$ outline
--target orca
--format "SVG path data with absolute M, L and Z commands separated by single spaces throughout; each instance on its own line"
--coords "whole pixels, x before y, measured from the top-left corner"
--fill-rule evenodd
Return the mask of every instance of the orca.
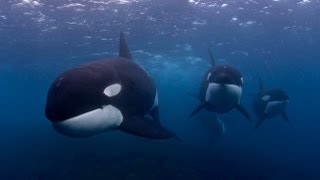
M 253 108 L 255 113 L 258 118 L 258 120 L 254 128 L 258 128 L 262 123 L 266 119 L 268 119 L 281 115 L 283 119 L 287 122 L 288 122 L 288 117 L 286 111 L 285 111 L 287 106 L 289 102 L 289 98 L 286 92 L 283 90 L 279 88 L 269 89 L 264 89 L 261 79 L 259 77 L 259 91 L 255 96 L 253 100 Z
M 246 110 L 241 104 L 240 102 L 242 91 L 243 81 L 243 77 L 239 70 L 231 66 L 227 65 L 216 65 L 212 52 L 208 49 L 212 65 L 208 71 L 204 75 L 201 84 L 200 91 L 198 97 L 200 101 L 200 105 L 195 108 L 189 116 L 189 118 L 193 116 L 201 110 L 204 109 L 211 112 L 222 113 L 226 113 L 235 108 L 239 111 L 250 121 L 251 121 L 250 115 Z
M 55 130 L 64 135 L 72 137 L 86 137 L 114 130 L 118 130 L 135 135 L 152 139 L 166 139 L 176 137 L 175 134 L 161 125 L 159 116 L 158 99 L 158 94 L 155 84 L 144 69 L 134 62 L 122 32 L 120 34 L 119 56 L 112 58 L 100 60 L 85 64 L 67 71 L 58 76 L 54 81 L 48 91 L 45 112 L 46 117 L 50 120 Z

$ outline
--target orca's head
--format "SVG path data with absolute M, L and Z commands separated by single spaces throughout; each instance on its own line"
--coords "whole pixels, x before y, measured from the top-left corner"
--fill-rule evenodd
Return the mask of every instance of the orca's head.
M 207 77 L 207 80 L 209 83 L 213 83 L 221 85 L 234 85 L 240 87 L 242 87 L 243 82 L 243 78 L 241 73 L 236 69 L 230 66 L 226 65 L 217 65 L 210 69 L 210 70 Z
M 46 116 L 52 123 L 54 128 L 61 133 L 68 136 L 87 136 L 94 135 L 98 133 L 117 128 L 121 123 L 123 119 L 123 116 L 120 110 L 114 106 L 112 106 L 112 102 L 116 101 L 121 96 L 122 90 L 121 84 L 117 81 L 112 69 L 104 69 L 108 67 L 99 67 L 99 64 L 93 64 L 95 63 L 70 70 L 62 74 L 54 81 L 49 90 L 47 97 L 47 101 L 45 111 Z
M 279 89 L 274 89 L 266 91 L 263 95 L 262 98 L 263 101 L 274 102 L 284 102 L 288 103 L 289 101 L 289 97 L 285 91 L 281 89 L 277 88 Z
M 261 100 L 265 102 L 265 106 L 263 112 L 264 115 L 269 117 L 273 117 L 283 112 L 289 102 L 289 98 L 286 92 L 280 89 L 271 89 L 273 90 L 268 90 L 264 92 L 261 92 L 264 94 L 261 94 Z
M 236 69 L 230 66 L 226 65 L 215 65 L 208 71 L 206 79 L 208 86 L 206 92 L 206 101 L 222 109 L 226 109 L 227 110 L 236 105 L 240 103 L 241 93 L 242 95 L 242 89 L 243 79 L 241 73 Z

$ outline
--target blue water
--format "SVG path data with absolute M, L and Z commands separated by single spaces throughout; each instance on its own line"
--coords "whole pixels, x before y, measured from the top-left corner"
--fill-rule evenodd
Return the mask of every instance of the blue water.
M 263 1 L 245 0 L 211 1 L 207 0 L 83 0 L 57 1 L 43 0 L 1 0 L 0 13 L 0 163 L 0 179 L 191 179 L 320 179 L 319 165 L 320 157 L 319 87 L 320 79 L 320 0 L 267 0 Z M 77 139 L 65 137 L 55 132 L 44 115 L 44 109 L 48 88 L 57 75 L 75 66 L 98 59 L 115 56 L 118 50 L 118 36 L 120 31 L 124 31 L 129 45 L 136 62 L 145 68 L 155 80 L 158 88 L 162 124 L 174 131 L 181 138 L 182 142 L 174 140 L 150 140 L 119 132 L 111 132 L 88 138 Z M 225 124 L 226 132 L 224 136 L 213 139 L 208 138 L 212 132 L 204 127 L 200 118 L 186 118 L 199 102 L 188 94 L 197 92 L 203 74 L 210 64 L 207 52 L 208 47 L 213 51 L 218 63 L 226 63 L 238 67 L 244 76 L 244 86 L 242 102 L 252 116 L 252 95 L 258 91 L 258 77 L 262 78 L 266 87 L 280 87 L 288 92 L 290 99 L 288 110 L 289 122 L 285 123 L 280 117 L 266 121 L 259 129 L 254 129 L 254 122 L 250 123 L 236 110 L 220 116 Z

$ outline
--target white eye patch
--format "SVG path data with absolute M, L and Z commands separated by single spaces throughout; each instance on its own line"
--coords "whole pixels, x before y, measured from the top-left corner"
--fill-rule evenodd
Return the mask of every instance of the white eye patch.
M 262 97 L 263 102 L 264 101 L 268 101 L 270 99 L 270 95 L 266 95 Z
M 113 84 L 105 88 L 103 93 L 107 96 L 110 97 L 112 97 L 118 95 L 120 92 L 122 87 L 120 86 L 122 85 L 115 83 L 117 84 Z

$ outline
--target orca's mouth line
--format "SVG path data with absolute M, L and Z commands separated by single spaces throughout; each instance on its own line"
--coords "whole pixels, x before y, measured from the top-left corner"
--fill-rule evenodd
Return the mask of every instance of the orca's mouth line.
M 224 83 L 210 82 L 216 84 L 216 85 L 225 86 L 231 85 L 240 87 L 240 86 L 235 84 L 229 83 Z
M 56 123 L 72 120 L 76 120 L 74 119 L 80 118 L 84 116 L 91 116 L 89 115 L 99 112 L 97 111 L 102 111 L 108 106 L 110 105 L 101 105 L 101 106 L 92 110 L 89 110 L 80 114 L 76 115 L 66 119 L 60 121 L 54 122 L 52 123 Z
M 54 124 L 58 124 L 62 122 L 70 121 L 78 119 L 85 116 L 90 116 L 90 115 L 102 110 L 103 110 L 103 106 L 99 107 L 101 108 L 96 108 L 96 109 L 85 112 L 75 116 L 71 117 L 67 119 L 61 120 L 63 121 L 53 122 Z
M 216 87 L 220 89 L 224 89 L 232 87 L 241 88 L 243 87 L 240 86 L 235 84 L 225 83 L 226 84 L 222 83 L 218 83 L 213 82 L 209 83 L 209 87 L 211 85 Z

